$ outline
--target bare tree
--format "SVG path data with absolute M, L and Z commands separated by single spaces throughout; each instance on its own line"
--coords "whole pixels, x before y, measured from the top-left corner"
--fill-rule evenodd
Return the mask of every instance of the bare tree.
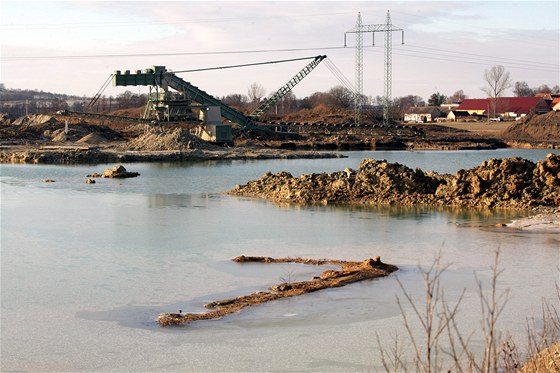
M 499 99 L 508 88 L 512 87 L 510 73 L 505 71 L 504 66 L 500 65 L 496 65 L 489 70 L 485 70 L 484 79 L 487 84 L 487 86 L 481 88 L 492 100 L 492 116 L 496 118 L 496 109 L 497 103 Z
M 538 87 L 535 89 L 536 93 L 551 93 L 552 91 L 548 85 L 546 84 L 542 84 L 542 85 Z
M 519 81 L 514 83 L 514 91 L 515 96 L 520 97 L 530 97 L 534 96 L 535 92 L 533 88 L 532 90 L 527 83 L 527 82 L 523 81 L 519 82 Z
M 329 96 L 327 101 L 329 106 L 334 109 L 349 109 L 354 104 L 355 94 L 348 89 L 344 87 L 339 85 L 332 88 L 328 91 Z
M 501 65 L 496 65 L 489 70 L 485 70 L 484 76 L 484 80 L 487 84 L 487 86 L 481 88 L 483 92 L 487 93 L 489 97 L 496 98 L 502 96 L 504 92 L 508 89 L 512 87 L 510 73 L 505 71 L 505 67 Z
M 255 82 L 249 86 L 248 92 L 248 96 L 254 107 L 257 107 L 263 97 L 265 96 L 266 92 L 265 88 L 260 84 Z
M 449 101 L 452 103 L 460 103 L 466 99 L 467 97 L 467 95 L 465 95 L 463 89 L 456 91 L 449 97 Z
M 240 94 L 229 94 L 229 95 L 222 97 L 221 100 L 224 104 L 231 106 L 239 110 L 243 110 L 247 107 L 248 101 L 248 97 L 244 95 Z

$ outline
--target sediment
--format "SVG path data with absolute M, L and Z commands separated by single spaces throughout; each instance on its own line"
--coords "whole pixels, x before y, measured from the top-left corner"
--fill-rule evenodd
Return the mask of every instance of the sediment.
M 212 302 L 205 305 L 205 307 L 213 310 L 205 313 L 163 313 L 158 316 L 157 321 L 161 326 L 187 324 L 193 321 L 215 319 L 231 313 L 238 312 L 244 308 L 254 305 L 284 298 L 297 296 L 328 288 L 334 288 L 344 286 L 356 282 L 386 276 L 399 269 L 395 266 L 381 262 L 380 257 L 372 258 L 359 262 L 336 260 L 325 260 L 294 258 L 280 258 L 240 256 L 232 259 L 239 263 L 253 262 L 268 263 L 297 263 L 311 265 L 321 265 L 328 264 L 341 266 L 341 270 L 327 270 L 310 280 L 297 282 L 286 282 L 274 285 L 267 292 L 261 291 L 247 295 Z
M 348 169 L 332 173 L 305 174 L 295 178 L 289 172 L 267 173 L 258 180 L 250 181 L 244 185 L 239 185 L 227 193 L 231 195 L 265 198 L 278 203 L 309 204 L 319 203 L 324 204 L 335 203 L 377 205 L 402 205 L 406 206 L 423 205 L 462 207 L 488 207 L 521 208 L 543 206 L 560 207 L 560 155 L 550 153 L 543 160 L 536 163 L 519 157 L 503 159 L 491 159 L 483 162 L 480 166 L 467 170 L 461 169 L 454 175 L 425 171 L 418 168 L 414 170 L 398 163 L 390 163 L 384 160 L 369 159 L 362 162 L 357 170 Z

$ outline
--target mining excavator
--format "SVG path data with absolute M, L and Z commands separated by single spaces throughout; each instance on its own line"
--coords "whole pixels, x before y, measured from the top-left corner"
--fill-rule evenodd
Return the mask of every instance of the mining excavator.
M 127 70 L 123 72 L 116 70 L 112 76 L 113 86 L 149 86 L 150 91 L 143 119 L 149 119 L 157 121 L 202 120 L 203 124 L 197 130 L 195 134 L 203 139 L 218 143 L 232 143 L 232 130 L 230 125 L 222 122 L 222 117 L 238 125 L 243 130 L 254 128 L 258 126 L 258 119 L 277 102 L 283 98 L 297 84 L 327 57 L 322 55 L 303 59 L 313 59 L 291 79 L 273 94 L 262 102 L 260 106 L 248 116 L 225 104 L 215 97 L 177 76 L 175 72 L 167 70 L 165 66 L 156 66 L 143 70 L 137 70 L 134 74 Z M 299 60 L 299 59 L 265 62 L 272 63 Z

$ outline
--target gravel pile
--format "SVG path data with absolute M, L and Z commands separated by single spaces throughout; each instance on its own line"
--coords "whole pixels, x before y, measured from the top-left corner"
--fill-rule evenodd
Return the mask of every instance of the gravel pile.
M 135 138 L 125 145 L 126 150 L 145 151 L 161 151 L 180 150 L 203 149 L 212 149 L 217 147 L 191 134 L 187 131 L 180 128 L 172 129 L 154 128 L 150 128 L 143 134 Z

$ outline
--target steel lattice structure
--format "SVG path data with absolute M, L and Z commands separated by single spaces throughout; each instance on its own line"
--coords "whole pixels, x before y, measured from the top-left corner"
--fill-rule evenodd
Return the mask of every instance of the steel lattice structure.
M 374 38 L 375 32 L 385 32 L 384 40 L 385 44 L 384 61 L 384 100 L 383 121 L 386 126 L 389 122 L 389 112 L 392 92 L 392 31 L 401 31 L 402 35 L 402 44 L 404 44 L 404 30 L 391 24 L 390 11 L 387 11 L 386 20 L 384 24 L 363 25 L 360 12 L 358 17 L 355 28 L 350 30 L 345 33 L 345 39 L 344 44 L 346 48 L 346 34 L 351 33 L 356 34 L 356 69 L 355 73 L 356 79 L 355 120 L 356 124 L 360 125 L 361 114 L 363 103 L 363 34 L 371 32 L 373 37 L 373 45 L 375 45 L 375 40 Z

